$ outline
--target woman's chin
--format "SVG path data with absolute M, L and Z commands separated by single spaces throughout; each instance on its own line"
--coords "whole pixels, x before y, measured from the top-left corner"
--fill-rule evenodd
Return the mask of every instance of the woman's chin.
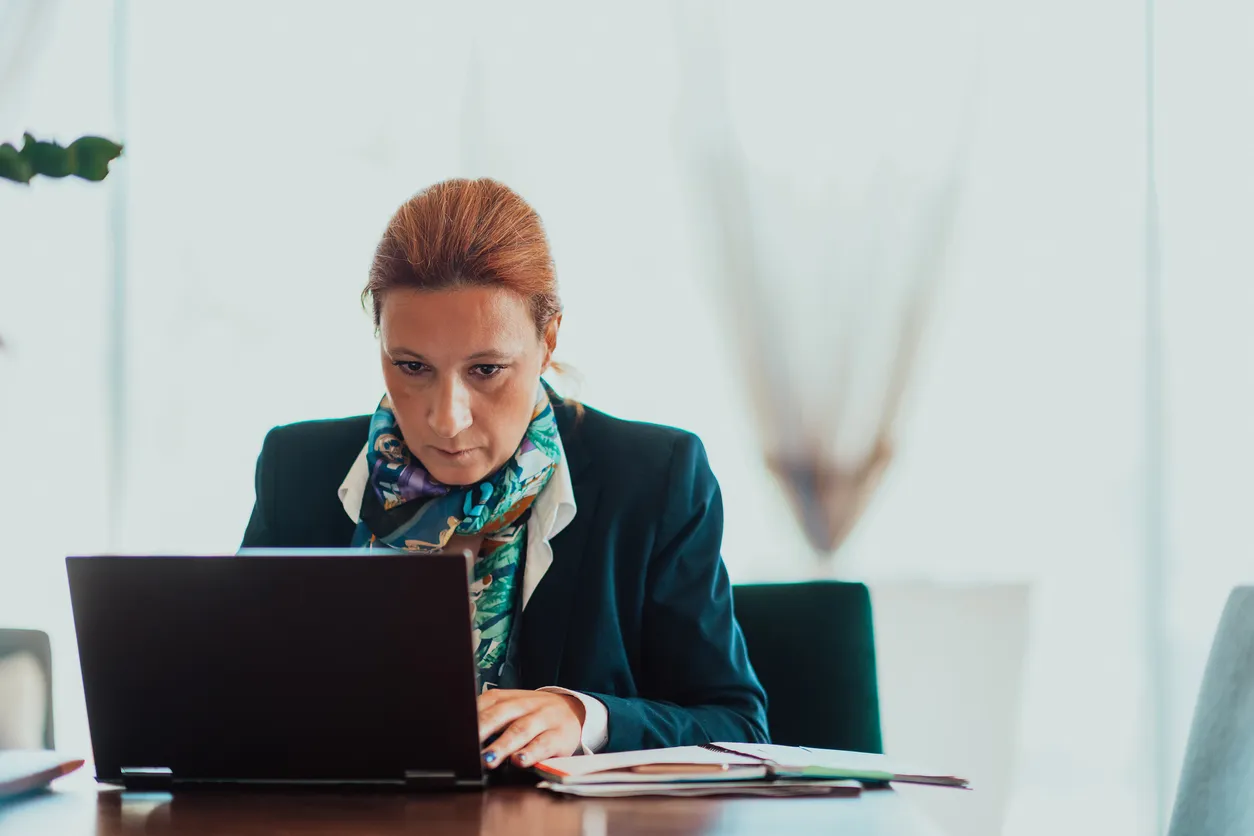
M 475 484 L 481 481 L 490 474 L 490 470 L 486 469 L 482 464 L 469 462 L 465 464 L 438 463 L 434 466 L 427 466 L 428 473 L 436 480 L 445 485 L 456 487 L 461 487 Z

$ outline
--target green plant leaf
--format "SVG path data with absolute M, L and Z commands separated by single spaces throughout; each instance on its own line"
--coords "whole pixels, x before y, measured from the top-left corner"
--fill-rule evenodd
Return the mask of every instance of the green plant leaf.
M 9 143 L 0 144 L 0 178 L 8 179 L 20 183 L 28 183 L 34 174 L 34 172 L 29 163 L 13 145 Z
M 123 149 L 121 145 L 101 137 L 85 136 L 76 140 L 68 147 L 74 174 L 79 177 L 91 181 L 102 181 L 109 173 L 109 163 L 120 156 Z
M 24 143 L 20 153 L 30 164 L 35 174 L 57 178 L 69 176 L 73 171 L 73 163 L 67 150 L 56 142 L 37 140 L 27 132 L 24 136 Z
M 0 178 L 28 184 L 36 174 L 60 179 L 72 175 L 90 181 L 102 181 L 108 176 L 110 162 L 122 155 L 122 146 L 108 139 L 94 136 L 83 136 L 65 147 L 54 141 L 40 141 L 27 132 L 20 150 L 7 143 L 0 145 Z

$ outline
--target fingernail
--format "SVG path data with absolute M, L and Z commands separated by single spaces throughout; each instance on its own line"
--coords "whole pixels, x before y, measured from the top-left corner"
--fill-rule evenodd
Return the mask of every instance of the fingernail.
M 483 757 L 485 763 L 490 764 L 496 761 L 498 755 L 494 752 L 488 751 L 490 752 L 485 753 Z
M 526 765 L 529 761 L 529 755 L 523 754 L 518 757 L 518 761 L 520 765 Z

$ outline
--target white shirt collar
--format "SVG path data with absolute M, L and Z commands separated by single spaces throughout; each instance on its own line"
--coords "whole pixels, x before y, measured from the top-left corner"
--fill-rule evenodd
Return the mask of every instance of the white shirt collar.
M 534 525 L 540 540 L 547 543 L 570 524 L 576 514 L 576 505 L 570 471 L 563 451 L 551 477 L 534 502 L 529 527 Z M 367 463 L 367 446 L 365 444 L 338 489 L 338 496 L 348 516 L 355 522 L 360 521 L 360 511 L 364 494 L 369 482 L 369 473 Z M 561 446 L 560 436 L 558 442 L 559 450 Z

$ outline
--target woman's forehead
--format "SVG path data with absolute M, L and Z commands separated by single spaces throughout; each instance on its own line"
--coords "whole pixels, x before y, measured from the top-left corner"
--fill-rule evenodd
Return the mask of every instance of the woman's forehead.
M 430 359 L 436 358 L 487 362 L 526 351 L 539 343 L 527 303 L 509 290 L 489 287 L 467 287 L 437 291 L 421 291 L 409 290 L 389 293 L 382 303 L 380 333 L 385 351 L 393 357 L 403 354 Z

